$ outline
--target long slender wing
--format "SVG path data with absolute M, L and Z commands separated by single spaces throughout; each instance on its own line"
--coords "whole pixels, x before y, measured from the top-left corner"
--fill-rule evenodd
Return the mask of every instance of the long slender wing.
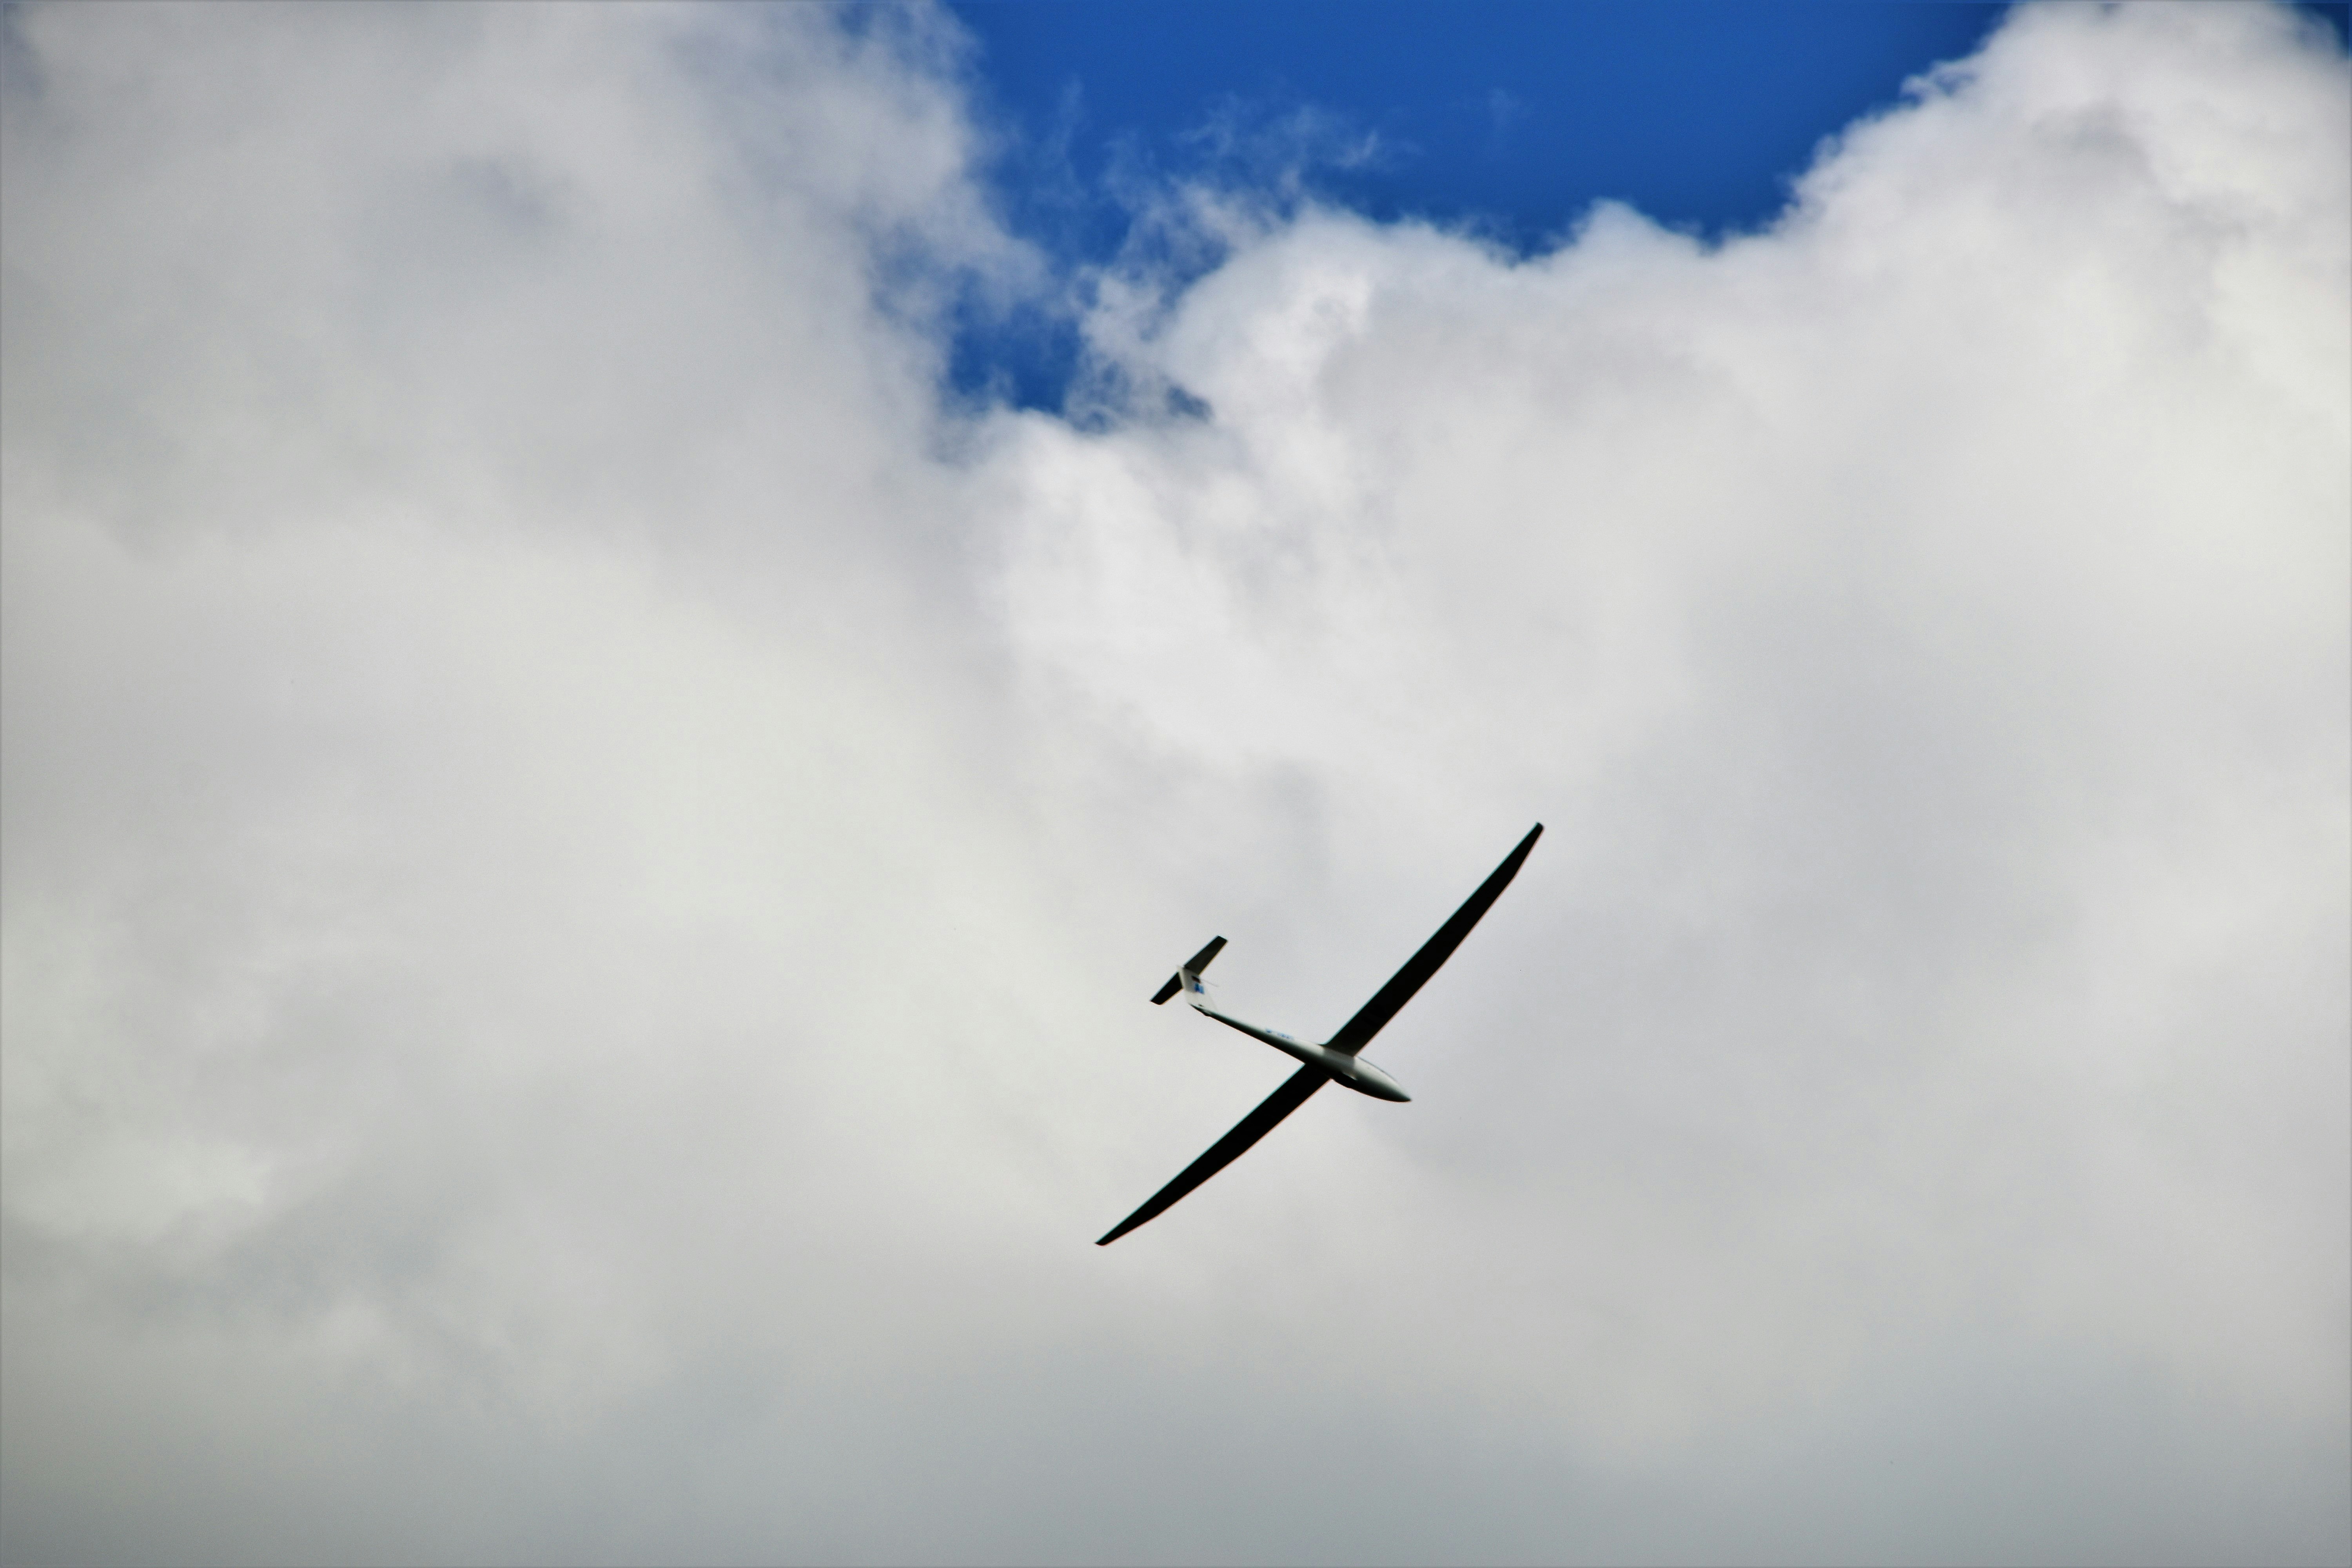
M 1395 975 L 1328 1042 L 1328 1048 L 1349 1056 L 1356 1055 L 1443 965 L 1516 875 L 1543 829 L 1538 822 L 1504 861 Z
M 1329 1080 L 1331 1076 L 1317 1067 L 1303 1067 L 1223 1138 L 1097 1242 L 1102 1247 L 1156 1217 L 1248 1149 Z

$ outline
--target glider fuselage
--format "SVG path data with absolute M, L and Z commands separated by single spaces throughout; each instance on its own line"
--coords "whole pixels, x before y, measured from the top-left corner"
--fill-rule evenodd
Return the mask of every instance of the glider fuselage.
M 1307 1064 L 1328 1073 L 1335 1081 L 1373 1098 L 1394 1102 L 1408 1102 L 1411 1097 L 1385 1072 L 1363 1058 L 1298 1040 L 1281 1032 L 1265 1029 L 1221 1013 L 1204 1005 L 1196 988 L 1189 999 L 1197 1011 L 1252 1037 Z

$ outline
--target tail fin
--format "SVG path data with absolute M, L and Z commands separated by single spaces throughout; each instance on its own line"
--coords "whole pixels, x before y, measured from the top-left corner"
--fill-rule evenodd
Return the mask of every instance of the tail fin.
M 1151 999 L 1154 1005 L 1162 1005 L 1185 987 L 1188 980 L 1196 980 L 1199 972 L 1206 967 L 1225 944 L 1226 940 L 1222 935 L 1215 937 L 1172 975 Z

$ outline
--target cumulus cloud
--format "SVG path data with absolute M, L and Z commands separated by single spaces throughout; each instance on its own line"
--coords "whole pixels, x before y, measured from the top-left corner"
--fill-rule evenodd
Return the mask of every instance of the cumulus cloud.
M 2318 1559 L 2352 1547 L 2347 1458 L 2352 412 L 2345 63 L 2334 43 L 2267 7 L 2036 8 L 1822 153 L 1772 226 L 1710 246 L 1610 205 L 1540 256 L 1229 186 L 1169 190 L 1152 221 L 1192 227 L 1205 276 L 1130 262 L 1087 289 L 1099 405 L 1080 420 L 959 405 L 942 393 L 944 305 L 961 288 L 1036 299 L 1051 271 L 993 218 L 958 36 L 935 14 L 517 8 L 12 11 L 6 44 L 5 766 L 5 1553 L 13 1559 Z M 1170 963 L 1220 931 L 1227 1000 L 1302 1032 L 1341 1021 L 1538 816 L 1550 831 L 1506 901 L 1377 1047 L 1415 1104 L 1316 1103 L 1186 1205 L 1107 1252 L 1087 1245 L 1281 1079 L 1285 1063 L 1141 1005 Z

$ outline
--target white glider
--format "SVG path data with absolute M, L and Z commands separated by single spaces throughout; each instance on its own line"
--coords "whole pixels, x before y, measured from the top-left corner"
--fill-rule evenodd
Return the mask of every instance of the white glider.
M 1214 937 L 1151 997 L 1157 1005 L 1182 991 L 1194 1009 L 1302 1061 L 1301 1068 L 1208 1151 L 1096 1243 L 1107 1245 L 1160 1215 L 1241 1154 L 1328 1082 L 1336 1081 L 1373 1098 L 1402 1103 L 1411 1099 L 1393 1079 L 1359 1053 L 1448 958 L 1514 878 L 1543 828 L 1539 822 L 1486 880 L 1406 964 L 1329 1041 L 1317 1046 L 1236 1019 L 1210 1006 L 1199 974 L 1226 944 L 1223 936 Z

